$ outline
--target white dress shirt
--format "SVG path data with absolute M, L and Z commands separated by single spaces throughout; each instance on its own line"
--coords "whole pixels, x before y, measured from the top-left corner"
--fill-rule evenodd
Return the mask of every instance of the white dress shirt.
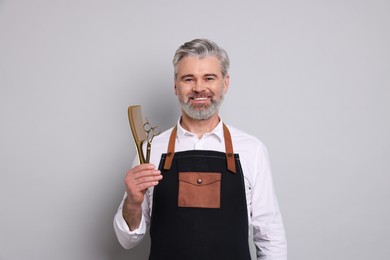
M 253 226 L 253 238 L 256 248 L 257 259 L 278 260 L 287 260 L 287 246 L 284 228 L 282 220 L 274 190 L 267 149 L 258 139 L 243 132 L 233 127 L 228 126 L 232 139 L 234 153 L 239 154 L 241 164 L 244 176 L 249 225 Z M 153 187 L 146 192 L 142 208 L 142 217 L 140 225 L 136 230 L 130 231 L 122 215 L 123 200 L 114 219 L 114 226 L 115 232 L 120 243 L 124 248 L 129 249 L 135 246 L 142 240 L 149 226 L 152 206 Z M 225 152 L 225 146 L 222 123 L 222 119 L 213 131 L 205 134 L 199 139 L 196 135 L 189 132 L 182 128 L 179 120 L 177 127 L 177 134 L 175 148 L 175 152 L 191 150 L 211 150 Z M 150 162 L 158 167 L 161 159 L 161 154 L 167 152 L 169 138 L 172 130 L 171 128 L 153 139 L 152 149 Z

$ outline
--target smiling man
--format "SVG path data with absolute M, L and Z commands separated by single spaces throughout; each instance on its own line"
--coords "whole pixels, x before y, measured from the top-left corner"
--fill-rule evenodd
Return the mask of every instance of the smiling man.
M 214 56 L 210 56 L 202 58 L 189 56 L 180 60 L 180 66 L 176 66 L 175 81 L 175 93 L 178 97 L 181 107 L 184 112 L 182 116 L 187 118 L 185 120 L 209 120 L 211 117 L 218 121 L 218 110 L 223 100 L 224 93 L 226 94 L 229 84 L 229 75 L 223 75 L 220 67 L 218 58 Z
M 219 108 L 229 87 L 229 59 L 227 53 L 211 40 L 197 39 L 184 44 L 176 51 L 173 62 L 175 73 L 174 90 L 179 102 L 182 114 L 176 126 L 156 137 L 153 142 L 150 164 L 136 165 L 127 172 L 125 179 L 126 193 L 114 219 L 114 228 L 119 241 L 124 248 L 131 248 L 137 245 L 150 227 L 151 246 L 149 259 L 189 260 L 214 260 L 219 259 L 250 260 L 248 238 L 251 225 L 253 229 L 253 241 L 256 247 L 257 259 L 287 260 L 286 242 L 283 224 L 273 186 L 267 151 L 265 147 L 258 139 L 222 122 L 218 114 Z

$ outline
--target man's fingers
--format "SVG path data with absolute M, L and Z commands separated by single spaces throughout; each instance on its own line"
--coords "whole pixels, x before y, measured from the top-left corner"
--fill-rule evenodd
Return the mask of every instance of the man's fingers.
M 144 165 L 139 165 L 129 170 L 125 178 L 125 182 L 128 189 L 132 190 L 134 192 L 140 191 L 144 191 L 146 189 L 157 185 L 158 183 L 162 178 L 161 172 L 158 170 L 156 170 L 154 165 L 150 164 L 142 164 Z
M 140 171 L 132 174 L 132 176 L 135 180 L 147 178 L 151 178 L 161 176 L 161 172 L 158 170 L 143 170 L 145 171 Z
M 125 179 L 126 190 L 128 195 L 128 201 L 130 204 L 139 205 L 142 203 L 144 195 L 148 188 L 152 187 L 157 185 L 162 178 L 161 172 L 155 168 L 154 164 L 143 164 L 134 167 L 127 172 Z
M 131 172 L 135 173 L 141 171 L 150 170 L 154 170 L 156 168 L 155 165 L 151 164 L 142 164 L 138 165 L 131 169 L 129 172 Z
M 149 175 L 137 178 L 138 179 L 134 179 L 134 185 L 138 187 L 138 190 L 144 191 L 143 190 L 157 185 L 160 180 L 162 179 L 162 175 L 160 174 L 156 174 L 158 175 L 151 176 Z
M 147 182 L 141 183 L 137 185 L 142 193 L 145 193 L 148 188 L 156 186 L 159 182 L 157 181 L 150 181 L 152 182 Z
M 162 179 L 162 175 L 159 173 L 151 175 L 145 175 L 134 179 L 136 184 L 138 184 L 152 182 L 158 181 Z
M 125 179 L 126 182 L 130 181 L 131 182 L 138 182 L 136 183 L 143 182 L 153 180 L 159 180 L 161 177 L 161 172 L 152 168 L 149 168 L 145 169 L 136 169 L 138 170 L 133 169 L 128 171 L 126 176 Z

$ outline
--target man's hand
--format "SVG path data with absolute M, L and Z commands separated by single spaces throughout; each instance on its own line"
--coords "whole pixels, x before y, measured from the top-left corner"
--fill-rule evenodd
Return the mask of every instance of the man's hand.
M 155 170 L 155 166 L 151 164 L 142 164 L 133 168 L 128 171 L 125 178 L 125 182 L 127 197 L 125 200 L 122 213 L 125 220 L 128 225 L 130 230 L 136 229 L 139 225 L 141 220 L 142 212 L 141 205 L 144 199 L 144 195 L 148 188 L 156 186 L 162 178 L 161 172 L 159 170 Z

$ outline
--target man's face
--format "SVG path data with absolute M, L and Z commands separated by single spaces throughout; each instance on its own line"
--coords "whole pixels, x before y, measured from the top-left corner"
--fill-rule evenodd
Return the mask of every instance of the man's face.
M 220 62 L 216 56 L 210 56 L 202 58 L 187 56 L 178 62 L 175 81 L 175 93 L 178 97 L 182 110 L 190 117 L 194 119 L 201 120 L 208 119 L 217 113 L 220 105 L 222 103 L 224 94 L 226 94 L 229 84 L 229 76 L 222 77 Z

